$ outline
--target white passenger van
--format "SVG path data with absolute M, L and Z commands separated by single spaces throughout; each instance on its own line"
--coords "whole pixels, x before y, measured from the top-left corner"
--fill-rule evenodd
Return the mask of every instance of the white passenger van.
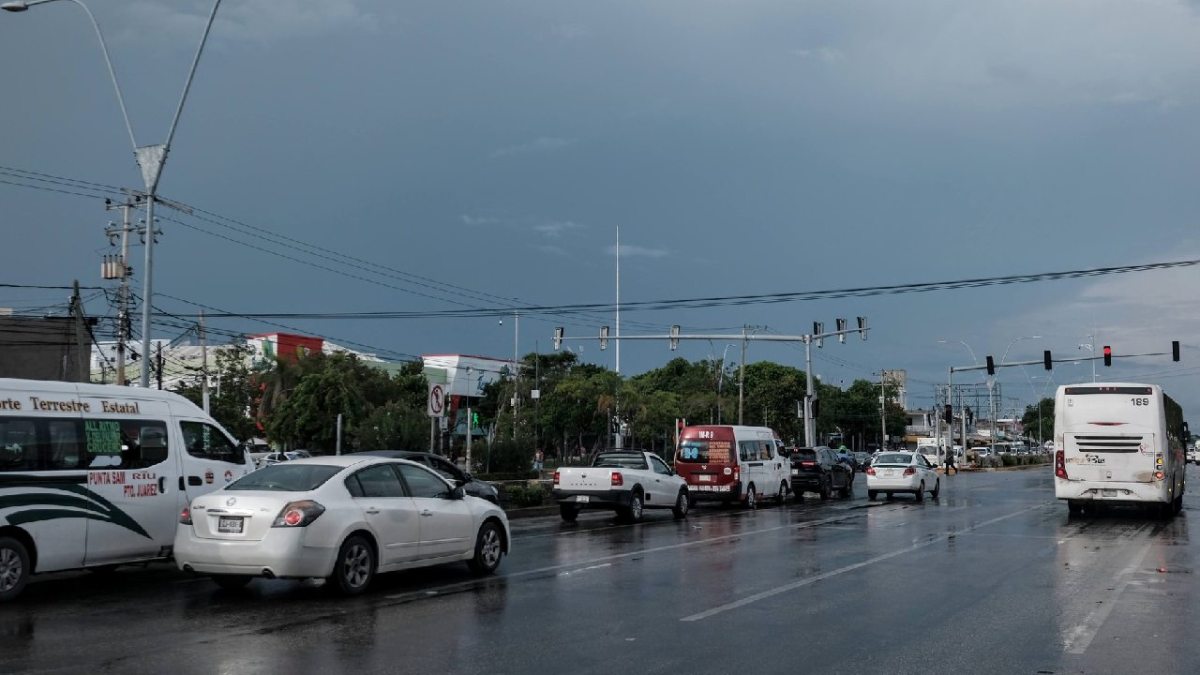
M 108 569 L 120 564 L 167 558 L 171 552 L 179 512 L 190 500 L 227 484 L 252 470 L 246 451 L 198 407 L 175 393 L 126 387 L 0 378 L 0 603 L 18 596 L 32 574 L 77 568 Z
M 783 452 L 783 443 L 772 429 L 765 427 L 714 425 L 685 427 L 681 432 L 675 459 L 675 472 L 686 481 L 690 497 L 694 500 L 711 500 L 725 502 L 740 502 L 754 509 L 762 498 L 770 497 L 782 504 L 790 490 L 790 462 Z
M 1156 385 L 1120 383 L 1099 383 L 1061 386 L 1057 389 L 1055 405 L 1055 482 L 1056 498 L 1067 501 L 1071 514 L 1079 515 L 1086 507 L 1104 502 L 1139 503 L 1154 507 L 1161 516 L 1168 517 L 1180 511 L 1186 484 L 1183 439 L 1187 437 L 1181 409 Z

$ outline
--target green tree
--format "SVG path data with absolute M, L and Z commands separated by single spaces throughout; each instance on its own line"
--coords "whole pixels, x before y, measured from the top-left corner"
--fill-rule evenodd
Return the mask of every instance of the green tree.
M 250 351 L 247 345 L 233 345 L 214 349 L 215 366 L 210 371 L 210 415 L 239 440 L 247 440 L 259 434 L 254 414 L 259 396 L 257 379 L 247 365 Z M 202 405 L 202 393 L 203 373 L 198 372 L 182 383 L 174 390 L 198 405 Z
M 1026 437 L 1038 438 L 1044 441 L 1053 438 L 1055 403 L 1054 398 L 1043 398 L 1036 404 L 1026 406 L 1022 419 L 1022 426 Z M 1039 420 L 1039 409 L 1041 413 Z

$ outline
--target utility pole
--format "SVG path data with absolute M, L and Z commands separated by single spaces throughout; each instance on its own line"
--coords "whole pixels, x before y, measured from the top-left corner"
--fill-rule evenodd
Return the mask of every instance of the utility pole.
M 202 366 L 201 370 L 202 378 L 202 409 L 207 415 L 210 411 L 209 378 L 207 356 L 207 347 L 204 323 L 204 316 L 203 311 L 201 309 L 198 324 L 198 338 L 200 343 L 202 355 Z
M 741 359 L 739 366 L 740 370 L 738 388 L 739 388 L 738 409 L 738 424 L 743 425 L 744 388 L 745 368 L 747 341 L 747 326 L 744 325 L 742 331 Z
M 129 281 L 133 271 L 129 264 L 129 236 L 133 229 L 131 223 L 131 210 L 136 208 L 141 201 L 140 197 L 127 198 L 123 203 L 114 203 L 109 199 L 105 199 L 105 210 L 122 210 L 122 222 L 119 228 L 113 222 L 105 229 L 111 245 L 115 245 L 119 234 L 121 251 L 119 256 L 106 256 L 105 263 L 102 269 L 102 278 L 107 280 L 120 279 L 118 291 L 118 318 L 116 356 L 116 384 L 122 386 L 127 385 L 126 370 L 126 344 L 129 339 L 130 318 L 128 309 L 129 301 Z M 143 368 L 146 363 L 143 357 Z
M 467 434 L 465 447 L 466 453 L 466 471 L 471 472 L 473 467 L 471 453 L 472 431 L 472 422 L 471 399 L 470 395 L 472 388 L 472 366 L 466 367 L 467 377 L 467 410 L 466 433 Z
M 962 430 L 961 441 L 965 459 L 965 455 L 967 444 L 967 418 L 965 400 L 965 392 L 960 390 L 960 406 L 962 418 Z M 953 453 L 953 448 L 950 448 L 949 452 Z M 957 463 L 957 458 L 954 458 L 956 465 Z
M 804 423 L 805 446 L 810 448 L 816 445 L 815 422 L 813 413 L 814 385 L 812 370 L 811 345 L 813 337 L 807 335 L 804 341 L 805 353 L 806 395 L 805 400 L 803 425 Z
M 520 378 L 519 351 L 519 313 L 514 311 L 514 354 L 513 365 L 514 375 L 513 380 L 514 384 L 512 404 L 513 414 L 512 434 L 514 443 L 517 441 L 518 425 L 519 387 Z
M 163 369 L 164 365 L 163 348 L 163 343 L 159 342 L 157 346 L 157 356 L 156 360 L 157 364 L 157 388 L 162 391 L 163 385 Z
M 880 450 L 885 449 L 887 437 L 886 432 L 886 379 L 885 374 L 882 370 L 880 374 L 881 378 L 880 409 L 881 431 L 881 437 Z

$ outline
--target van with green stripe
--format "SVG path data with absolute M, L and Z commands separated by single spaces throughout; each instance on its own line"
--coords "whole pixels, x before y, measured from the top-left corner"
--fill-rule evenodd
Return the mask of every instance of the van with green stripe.
M 0 378 L 0 603 L 19 596 L 32 574 L 74 569 L 110 570 L 117 565 L 170 558 L 178 512 L 194 498 L 223 486 L 254 469 L 247 453 L 221 426 L 190 401 L 173 393 L 139 388 Z

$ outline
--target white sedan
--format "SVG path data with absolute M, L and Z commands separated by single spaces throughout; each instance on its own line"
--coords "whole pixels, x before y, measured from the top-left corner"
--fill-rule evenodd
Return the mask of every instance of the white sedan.
M 491 502 L 468 495 L 425 467 L 411 461 L 358 455 L 300 459 L 264 467 L 216 491 L 196 498 L 181 513 L 174 543 L 174 556 L 180 570 L 209 575 L 223 588 L 240 588 L 256 576 L 271 578 L 320 578 L 347 595 L 364 592 L 376 573 L 464 560 L 479 575 L 494 572 L 509 549 L 510 531 L 505 513 Z
M 876 457 L 867 471 L 867 487 L 869 499 L 874 500 L 882 492 L 889 498 L 895 493 L 913 493 L 918 502 L 923 501 L 925 492 L 929 491 L 933 498 L 937 499 L 940 493 L 940 479 L 935 469 L 922 454 L 915 452 L 883 452 Z

